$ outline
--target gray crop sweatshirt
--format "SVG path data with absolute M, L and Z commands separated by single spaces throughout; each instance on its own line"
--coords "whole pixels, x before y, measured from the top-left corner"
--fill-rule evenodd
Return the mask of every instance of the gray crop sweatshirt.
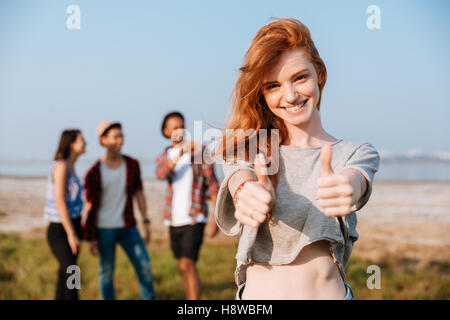
M 228 187 L 228 181 L 231 175 L 238 170 L 243 169 L 254 170 L 253 164 L 243 161 L 236 163 L 224 162 L 223 167 L 224 178 L 219 189 L 214 215 L 220 229 L 227 235 L 231 236 L 240 234 L 239 244 L 236 256 L 237 264 L 235 275 L 235 281 L 238 286 L 245 282 L 246 266 L 250 263 L 273 265 L 289 264 L 294 260 L 304 246 L 319 240 L 328 240 L 330 244 L 330 250 L 345 282 L 345 274 L 344 270 L 347 264 L 355 242 L 359 236 L 356 230 L 357 220 L 356 211 L 360 210 L 367 202 L 371 194 L 374 176 L 379 168 L 380 157 L 376 149 L 370 143 L 356 143 L 340 140 L 332 144 L 332 159 L 331 166 L 334 172 L 339 172 L 347 168 L 355 168 L 367 179 L 368 187 L 365 193 L 353 207 L 350 214 L 340 218 L 326 216 L 318 205 L 317 190 L 317 183 L 321 169 L 320 148 L 304 148 L 280 145 L 278 149 L 279 153 L 279 179 L 276 189 L 276 199 L 273 209 L 273 218 L 275 223 L 266 220 L 256 229 L 240 224 L 234 217 L 235 208 Z

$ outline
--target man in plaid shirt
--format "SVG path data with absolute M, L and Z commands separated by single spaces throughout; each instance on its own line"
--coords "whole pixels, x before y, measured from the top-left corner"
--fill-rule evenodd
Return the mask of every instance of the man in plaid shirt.
M 184 117 L 180 112 L 171 112 L 164 117 L 161 128 L 163 136 L 172 140 L 172 144 L 166 147 L 163 153 L 158 156 L 157 161 L 156 175 L 158 179 L 167 180 L 167 192 L 165 200 L 164 221 L 169 227 L 171 247 L 179 269 L 182 276 L 187 299 L 200 299 L 200 281 L 196 267 L 196 263 L 202 242 L 205 225 L 208 225 L 209 237 L 215 237 L 218 228 L 213 217 L 208 220 L 208 212 L 207 199 L 211 200 L 213 209 L 215 208 L 218 189 L 218 184 L 214 171 L 214 165 L 204 163 L 202 158 L 202 163 L 194 163 L 194 153 L 195 145 L 193 141 L 183 141 Z M 201 151 L 205 152 L 205 146 L 202 146 Z

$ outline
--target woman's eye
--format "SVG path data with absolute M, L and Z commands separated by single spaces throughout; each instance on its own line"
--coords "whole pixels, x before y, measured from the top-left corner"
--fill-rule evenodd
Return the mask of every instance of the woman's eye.
M 266 86 L 266 90 L 270 90 L 275 88 L 279 85 L 273 84 L 271 86 L 270 84 L 267 88 Z

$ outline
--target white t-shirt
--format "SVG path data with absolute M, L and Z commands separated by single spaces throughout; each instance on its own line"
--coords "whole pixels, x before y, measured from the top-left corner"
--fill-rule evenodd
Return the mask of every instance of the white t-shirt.
M 124 210 L 126 202 L 126 169 L 125 160 L 123 160 L 121 166 L 116 169 L 110 169 L 107 165 L 102 162 L 100 163 L 101 179 L 102 190 L 101 201 L 97 219 L 97 228 L 119 228 L 124 227 Z
M 192 218 L 189 214 L 192 198 L 193 169 L 191 163 L 191 157 L 189 153 L 184 153 L 178 160 L 174 169 L 174 173 L 171 178 L 173 191 L 172 200 L 171 221 L 164 221 L 165 225 L 178 226 L 188 225 L 192 223 Z M 168 149 L 168 160 L 173 159 L 180 151 L 180 147 L 172 147 Z M 198 214 L 196 218 L 197 222 L 206 223 L 207 220 L 204 214 Z

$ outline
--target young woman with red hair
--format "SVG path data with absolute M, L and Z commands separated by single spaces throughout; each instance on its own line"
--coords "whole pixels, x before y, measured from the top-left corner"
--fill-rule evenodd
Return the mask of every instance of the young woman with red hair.
M 296 19 L 277 19 L 259 30 L 246 54 L 233 94 L 233 109 L 227 124 L 227 130 L 215 151 L 216 159 L 223 161 L 224 179 L 219 190 L 215 214 L 218 225 L 225 234 L 232 235 L 240 234 L 235 278 L 238 289 L 235 299 L 353 299 L 353 291 L 347 282 L 344 270 L 358 235 L 356 231 L 356 212 L 366 204 L 371 194 L 373 178 L 379 167 L 379 154 L 370 143 L 357 143 L 335 138 L 323 129 L 320 115 L 321 95 L 327 79 L 326 68 L 311 38 L 308 28 Z M 268 138 L 255 146 L 257 138 L 263 130 Z M 270 162 L 271 174 L 265 163 L 266 157 Z

